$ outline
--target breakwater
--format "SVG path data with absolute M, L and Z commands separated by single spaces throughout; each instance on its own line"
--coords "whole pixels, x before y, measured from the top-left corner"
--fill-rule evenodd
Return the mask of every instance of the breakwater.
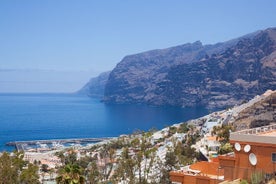
M 6 146 L 11 146 L 15 147 L 17 151 L 23 151 L 27 150 L 25 148 L 29 146 L 38 145 L 41 147 L 43 145 L 52 145 L 53 148 L 61 146 L 59 145 L 69 144 L 67 143 L 74 144 L 80 144 L 91 143 L 95 143 L 112 139 L 115 137 L 104 137 L 102 138 L 80 138 L 62 139 L 58 139 L 40 140 L 22 141 L 18 141 L 8 142 L 7 141 Z

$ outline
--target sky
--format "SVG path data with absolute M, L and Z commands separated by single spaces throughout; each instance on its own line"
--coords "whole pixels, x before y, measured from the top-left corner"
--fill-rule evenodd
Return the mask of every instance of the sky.
M 276 0 L 270 0 L 195 0 L 191 1 L 183 0 L 97 0 L 0 0 L 0 92 L 73 92 L 79 89 L 91 78 L 102 72 L 111 70 L 121 61 L 124 56 L 142 52 L 148 50 L 165 48 L 199 40 L 204 44 L 211 44 L 229 40 L 255 31 L 272 27 L 276 27 Z

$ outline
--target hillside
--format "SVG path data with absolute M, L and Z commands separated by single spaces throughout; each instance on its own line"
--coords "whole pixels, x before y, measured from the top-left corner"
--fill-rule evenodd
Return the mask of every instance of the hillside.
M 257 127 L 270 124 L 272 123 L 276 123 L 276 91 L 273 91 L 269 90 L 261 96 L 258 96 L 251 100 L 247 103 L 238 107 L 241 109 L 240 112 L 234 113 L 232 121 L 235 126 L 237 130 L 239 130 Z

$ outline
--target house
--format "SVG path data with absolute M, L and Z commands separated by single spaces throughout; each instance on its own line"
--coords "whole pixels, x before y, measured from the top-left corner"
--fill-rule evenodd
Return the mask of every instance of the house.
M 219 125 L 221 123 L 221 119 L 217 118 L 210 118 L 212 119 L 208 119 L 204 124 L 202 127 L 202 130 L 201 130 L 203 134 L 208 133 L 206 132 L 210 132 L 211 129 L 215 126 Z
M 276 169 L 276 123 L 271 125 L 266 126 L 235 132 L 230 134 L 230 142 L 234 148 L 234 154 L 230 156 L 219 156 L 220 166 L 224 169 L 225 173 L 225 180 L 231 180 L 239 178 L 250 180 L 252 174 L 259 173 L 263 173 L 267 176 L 275 173 Z
M 219 163 L 217 162 L 211 162 L 201 161 L 203 162 L 198 162 L 189 166 L 184 169 L 183 170 L 170 172 L 170 179 L 173 183 L 182 184 L 216 184 L 224 179 L 224 170 L 219 168 Z
M 230 133 L 230 142 L 234 148 L 234 152 L 229 154 L 224 155 L 220 155 L 215 161 L 209 162 L 200 162 L 190 165 L 187 170 L 174 171 L 170 172 L 170 178 L 173 183 L 186 184 L 214 184 L 220 183 L 224 181 L 232 181 L 238 179 L 245 179 L 249 181 L 251 180 L 251 176 L 258 174 L 267 177 L 275 175 L 276 171 L 276 124 L 261 127 Z

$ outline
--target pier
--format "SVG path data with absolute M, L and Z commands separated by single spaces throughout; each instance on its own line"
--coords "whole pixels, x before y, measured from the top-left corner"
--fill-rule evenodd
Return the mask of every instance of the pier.
M 17 151 L 24 151 L 24 146 L 33 145 L 44 144 L 48 145 L 56 143 L 61 144 L 65 144 L 69 143 L 74 144 L 94 143 L 95 143 L 107 140 L 113 139 L 115 137 L 105 137 L 101 138 L 81 138 L 63 139 L 57 139 L 41 140 L 23 141 L 19 141 L 9 142 L 5 144 L 8 146 L 13 146 L 15 147 Z

